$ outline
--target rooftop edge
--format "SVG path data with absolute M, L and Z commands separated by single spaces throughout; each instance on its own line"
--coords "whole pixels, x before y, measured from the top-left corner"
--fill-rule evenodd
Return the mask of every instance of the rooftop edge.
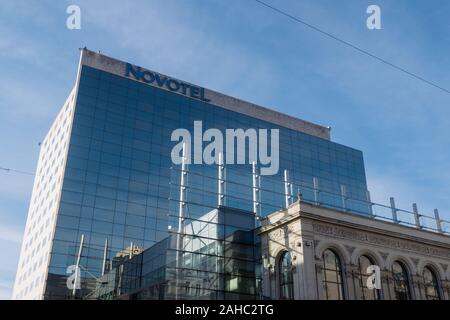
M 85 65 L 123 77 L 148 84 L 177 94 L 186 95 L 179 92 L 169 90 L 168 88 L 151 83 L 137 79 L 127 75 L 127 66 L 131 66 L 137 68 L 140 72 L 144 72 L 174 80 L 187 85 L 191 85 L 200 89 L 204 90 L 204 95 L 207 99 L 209 103 L 228 110 L 236 112 L 278 125 L 284 127 L 301 132 L 327 140 L 331 140 L 330 134 L 331 128 L 315 124 L 283 113 L 226 95 L 209 89 L 203 88 L 188 82 L 184 81 L 144 68 L 98 53 L 82 48 L 81 51 L 80 66 Z

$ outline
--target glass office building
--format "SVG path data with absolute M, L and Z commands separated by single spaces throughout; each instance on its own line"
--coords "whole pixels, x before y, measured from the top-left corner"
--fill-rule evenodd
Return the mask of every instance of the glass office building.
M 250 212 L 224 207 L 218 207 L 200 217 L 193 219 L 186 219 L 182 233 L 171 232 L 167 237 L 146 249 L 130 255 L 128 249 L 125 256 L 120 254 L 111 260 L 112 265 L 106 273 L 96 281 L 96 288 L 90 292 L 90 298 L 97 299 L 232 299 L 258 299 L 260 295 L 261 276 L 258 272 L 260 271 L 260 244 L 254 232 L 254 215 Z M 182 250 L 176 250 L 178 240 L 182 241 Z
M 201 121 L 204 129 L 215 128 L 224 132 L 230 128 L 279 129 L 279 171 L 272 175 L 258 175 L 258 215 L 263 216 L 286 206 L 285 171 L 289 173 L 290 201 L 300 195 L 308 201 L 361 214 L 371 214 L 367 202 L 367 189 L 362 152 L 330 141 L 330 129 L 298 119 L 83 49 L 81 55 L 76 85 L 42 146 L 13 296 L 17 299 L 83 299 L 132 297 L 137 298 L 258 298 L 258 266 L 259 262 L 257 240 L 251 231 L 257 224 L 255 217 L 254 183 L 251 163 L 225 165 L 224 192 L 218 204 L 218 166 L 214 164 L 187 164 L 187 172 L 172 162 L 171 153 L 177 142 L 171 140 L 172 131 L 181 128 L 187 129 L 194 136 L 194 121 Z M 182 173 L 187 175 L 187 184 L 180 186 Z M 180 224 L 179 206 L 183 206 L 184 215 Z M 222 215 L 241 216 L 235 219 L 225 219 Z M 180 198 L 183 187 L 186 193 L 184 198 Z M 249 225 L 249 215 L 254 223 Z M 140 275 L 128 276 L 138 271 Z

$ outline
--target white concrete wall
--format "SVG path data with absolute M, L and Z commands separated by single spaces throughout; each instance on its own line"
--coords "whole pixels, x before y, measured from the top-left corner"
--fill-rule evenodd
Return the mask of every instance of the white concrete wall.
M 40 152 L 24 235 L 13 292 L 13 299 L 35 300 L 43 298 L 55 226 L 60 195 L 62 189 L 63 177 L 69 144 L 70 134 L 73 119 L 76 89 L 74 88 L 61 109 L 40 147 Z

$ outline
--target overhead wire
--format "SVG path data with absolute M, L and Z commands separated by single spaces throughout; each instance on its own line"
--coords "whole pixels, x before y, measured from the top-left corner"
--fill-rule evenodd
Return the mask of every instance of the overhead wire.
M 261 0 L 253 0 L 263 6 L 271 10 L 288 18 L 293 21 L 301 24 L 319 33 L 359 52 L 393 68 L 416 79 L 436 88 L 450 95 L 450 90 L 440 85 L 435 82 L 428 80 L 421 76 L 398 65 L 391 62 L 352 43 L 328 32 L 289 13 L 276 7 L 269 4 Z

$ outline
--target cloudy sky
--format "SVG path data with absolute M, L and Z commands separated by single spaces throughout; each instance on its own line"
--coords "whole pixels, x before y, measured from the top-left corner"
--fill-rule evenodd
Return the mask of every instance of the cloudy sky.
M 420 210 L 428 214 L 438 207 L 443 217 L 450 220 L 450 133 L 450 94 L 411 77 L 271 11 L 252 0 L 162 0 L 122 1 L 40 1 L 2 0 L 0 15 L 0 166 L 34 173 L 39 151 L 38 145 L 74 84 L 80 47 L 84 47 L 191 82 L 323 125 L 331 126 L 334 141 L 362 150 L 364 154 L 369 188 L 375 201 L 387 204 L 389 196 L 395 196 L 399 207 L 409 209 L 412 202 L 417 202 Z M 450 2 L 445 0 L 340 0 L 264 0 L 269 3 L 341 38 L 450 90 L 450 25 L 448 21 Z M 33 176 L 0 170 L 0 298 L 10 298 L 32 188 Z M 382 30 L 368 30 L 366 26 L 367 8 L 372 3 L 381 7 Z M 66 25 L 66 7 L 76 3 L 81 9 L 81 30 L 67 30 Z

